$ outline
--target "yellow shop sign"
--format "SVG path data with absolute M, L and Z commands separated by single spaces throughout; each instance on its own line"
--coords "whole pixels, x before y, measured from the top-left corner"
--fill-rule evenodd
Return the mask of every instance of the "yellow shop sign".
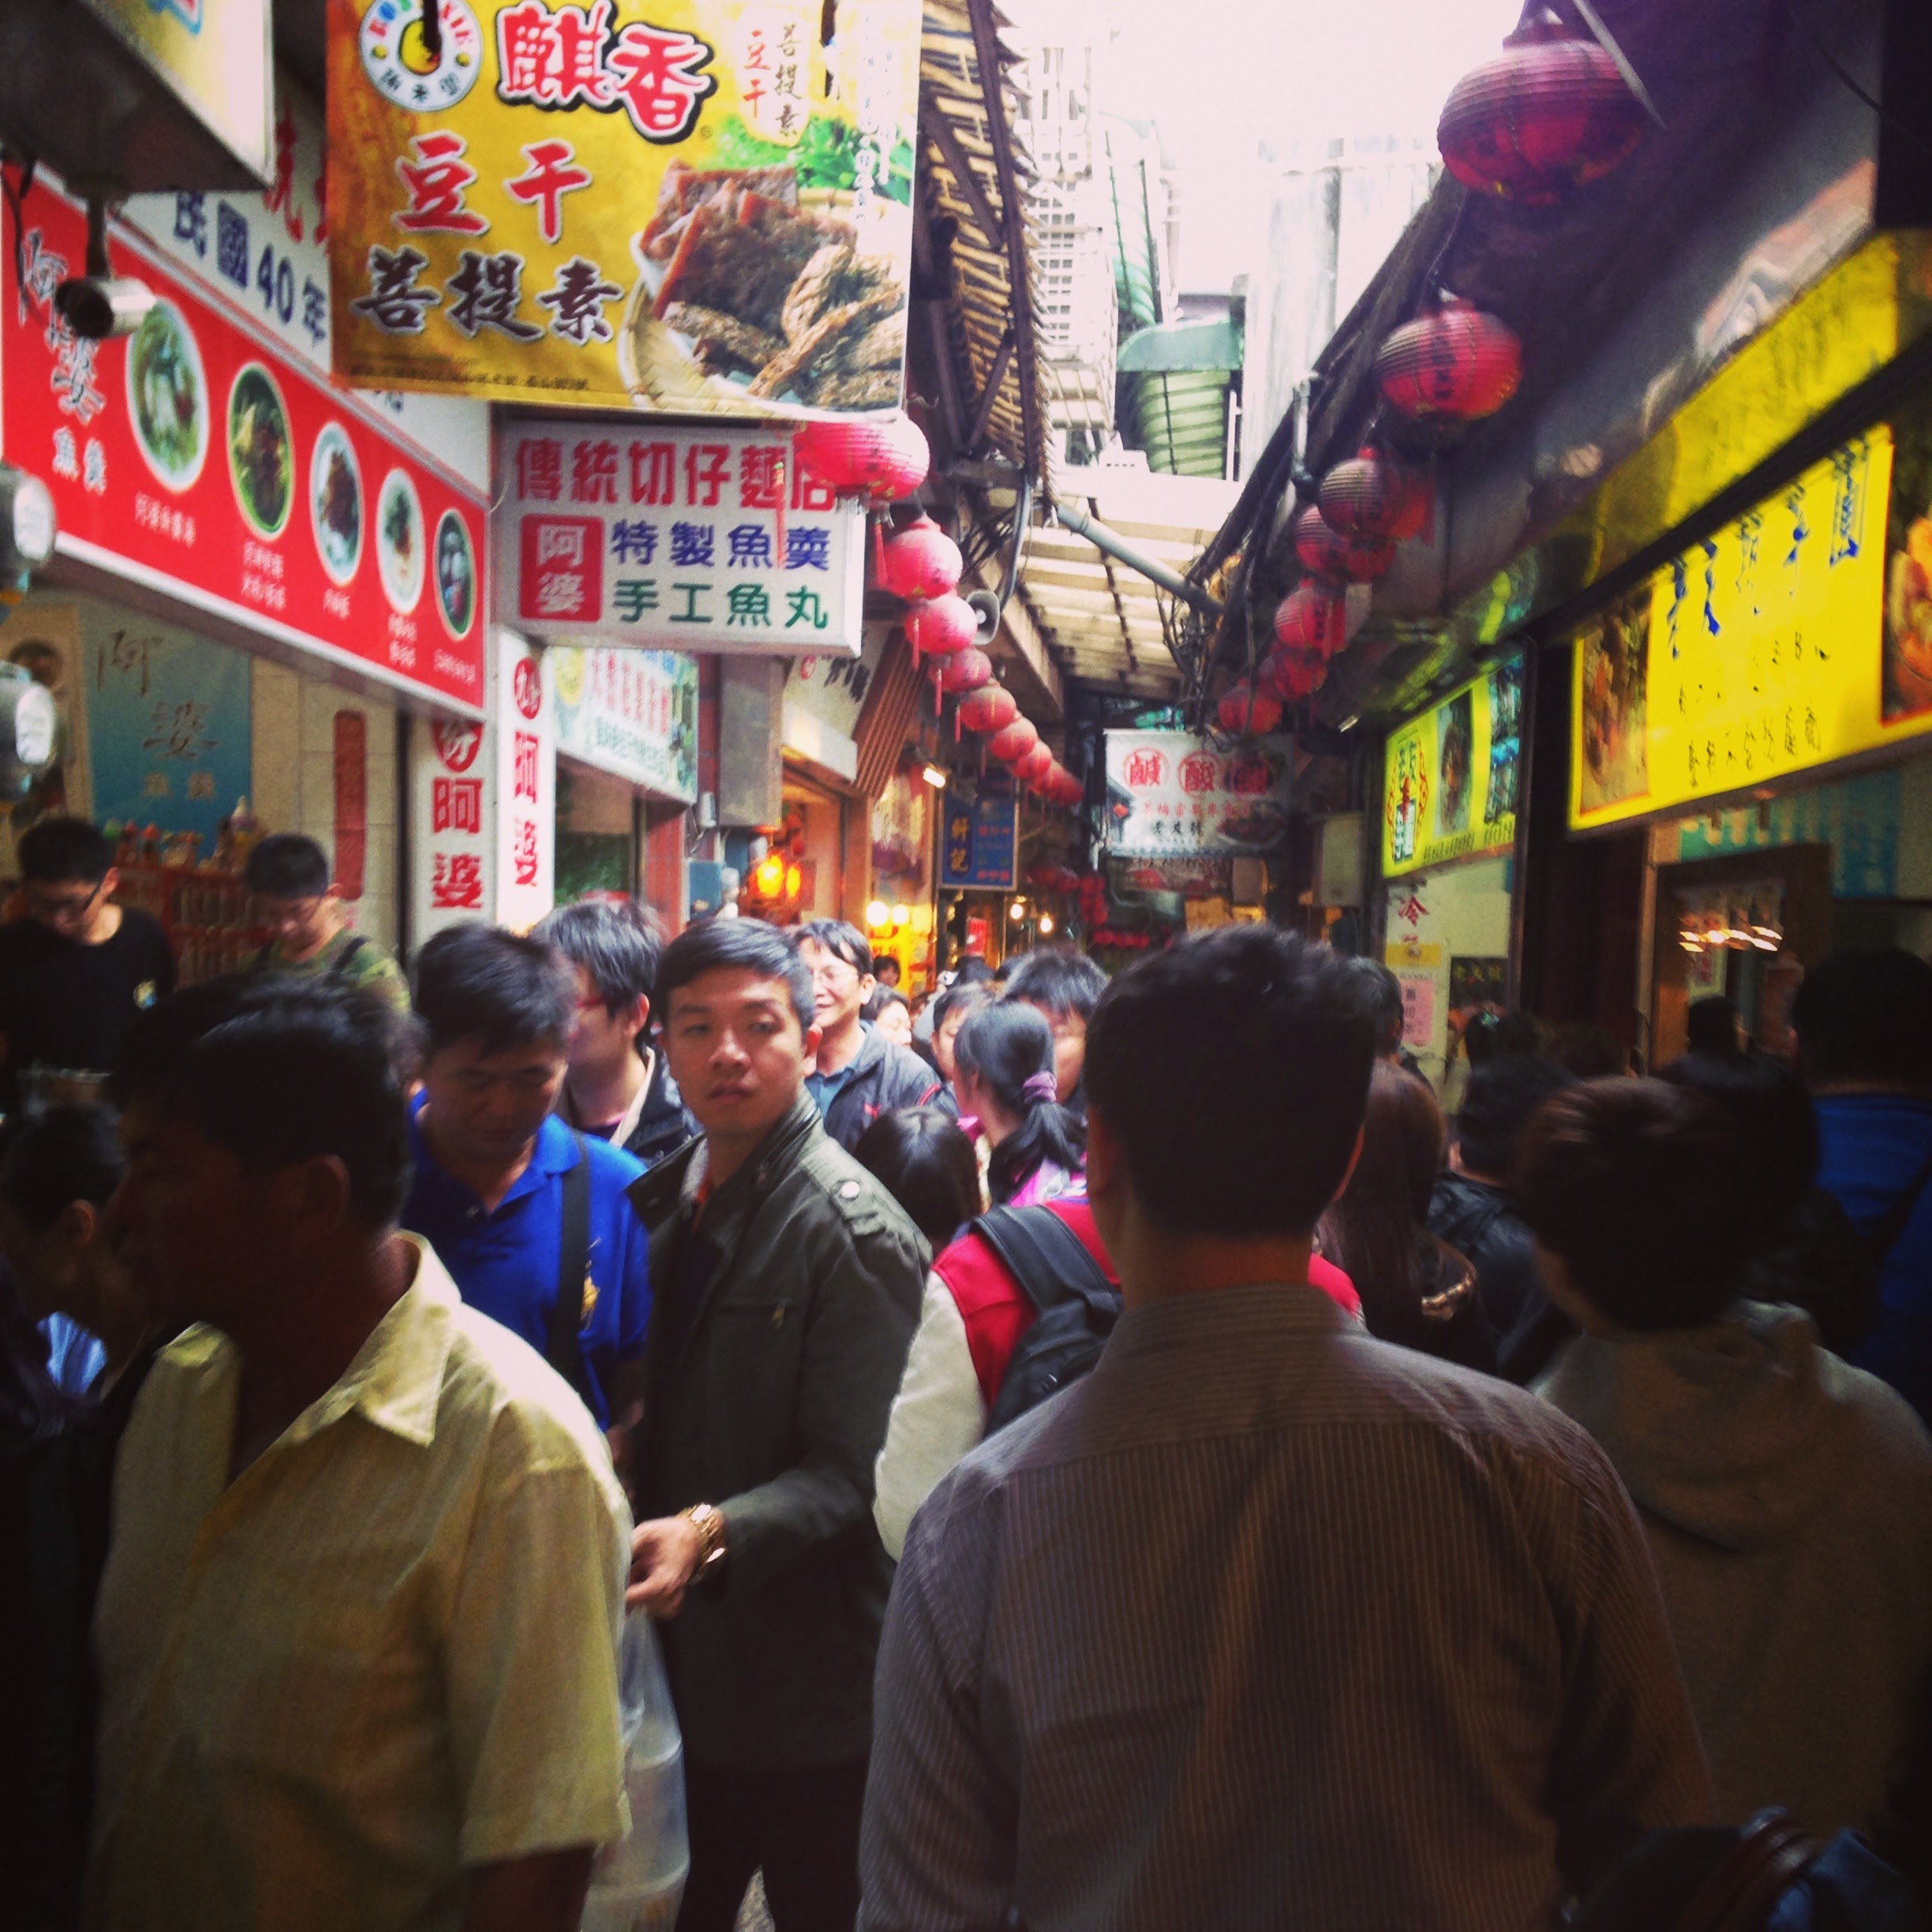
M 1502 661 L 1390 734 L 1386 747 L 1381 871 L 1387 878 L 1467 856 L 1508 850 L 1514 846 L 1520 778 L 1524 661 L 1518 656 Z

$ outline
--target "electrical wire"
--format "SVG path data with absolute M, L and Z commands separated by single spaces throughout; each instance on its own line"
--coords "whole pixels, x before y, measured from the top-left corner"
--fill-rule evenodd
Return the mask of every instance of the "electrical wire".
M 1838 80 L 1888 128 L 1902 136 L 1927 157 L 1932 157 L 1932 140 L 1909 122 L 1886 110 L 1881 100 L 1867 90 L 1845 66 L 1824 39 L 1815 22 L 1799 0 L 1784 0 L 1786 13 L 1803 31 L 1825 63 Z

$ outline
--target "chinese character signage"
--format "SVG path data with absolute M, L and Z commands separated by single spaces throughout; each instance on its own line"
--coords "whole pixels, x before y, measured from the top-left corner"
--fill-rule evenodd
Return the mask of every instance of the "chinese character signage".
M 1520 783 L 1524 665 L 1520 656 L 1500 662 L 1425 713 L 1391 732 L 1385 748 L 1381 870 L 1387 878 L 1475 855 L 1511 851 L 1515 844 Z
M 496 727 L 470 721 L 433 720 L 417 714 L 410 724 L 411 871 L 409 943 L 417 948 L 438 931 L 466 919 L 496 920 L 497 900 L 496 868 L 497 776 L 492 740 Z
M 556 707 L 556 747 L 561 754 L 600 768 L 665 799 L 690 804 L 697 796 L 698 666 L 695 659 L 677 653 L 612 650 L 556 644 L 545 653 Z
M 986 889 L 1010 892 L 1016 884 L 1016 802 L 1009 778 L 990 773 L 980 779 L 976 796 L 970 799 L 949 788 L 945 796 L 940 884 L 945 889 Z
M 1789 774 L 1932 731 L 1932 623 L 1922 593 L 1932 554 L 1925 465 L 1909 444 L 1900 450 L 1900 492 L 1894 491 L 1892 432 L 1882 425 L 1859 437 L 1683 555 L 1585 628 L 1575 642 L 1570 822 L 1578 828 L 1603 825 L 1752 789 Z M 1890 595 L 1887 597 L 1888 503 L 1895 507 Z
M 268 0 L 85 0 L 85 4 L 126 41 L 194 115 L 259 179 L 270 175 L 271 82 Z
M 540 652 L 513 634 L 497 631 L 493 637 L 499 691 L 493 718 L 499 808 L 496 856 L 497 878 L 495 919 L 515 930 L 526 930 L 550 911 L 554 902 L 554 832 L 556 819 L 556 739 L 553 706 L 549 698 Z
M 496 518 L 500 618 L 533 635 L 690 651 L 852 654 L 860 648 L 864 562 L 863 511 L 798 468 L 784 433 L 733 425 L 702 427 L 608 419 L 512 423 L 499 436 L 502 504 Z
M 809 0 L 440 0 L 440 52 L 425 43 L 421 0 L 329 0 L 330 221 L 338 372 L 352 381 L 504 398 L 625 403 L 683 414 L 890 410 L 902 399 L 921 13 L 917 0 L 839 0 L 833 42 L 819 39 L 831 10 Z
M 161 258 L 125 230 L 114 242 L 121 272 L 140 275 L 159 298 L 132 337 L 99 343 L 77 339 L 53 310 L 53 290 L 84 261 L 87 224 L 80 211 L 43 180 L 25 197 L 19 249 L 0 249 L 0 335 L 6 375 L 5 454 L 47 481 L 57 501 L 62 553 L 141 578 L 182 601 L 414 691 L 482 708 L 485 511 L 481 498 L 395 443 L 360 400 L 330 386 L 164 267 Z
M 1105 735 L 1108 803 L 1107 848 L 1111 856 L 1228 856 L 1268 851 L 1286 831 L 1291 788 L 1293 739 L 1278 736 L 1225 751 L 1184 732 L 1110 732 Z

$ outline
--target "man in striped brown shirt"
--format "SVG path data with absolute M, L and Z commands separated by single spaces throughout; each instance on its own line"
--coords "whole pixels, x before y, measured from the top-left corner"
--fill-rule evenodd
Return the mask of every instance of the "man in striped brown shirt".
M 1089 1191 L 1128 1308 L 1094 1374 L 980 1447 L 938 1488 L 914 1522 L 887 1615 L 862 1859 L 864 1932 L 1112 1932 L 1273 1926 L 1503 1932 L 1548 1927 L 1565 1895 L 1588 1888 L 1639 1831 L 1705 1820 L 1710 1788 L 1641 1530 L 1608 1462 L 1567 1420 L 1518 1390 L 1371 1339 L 1306 1281 L 1310 1228 L 1345 1179 L 1357 1143 L 1376 1039 L 1358 980 L 1327 950 L 1260 926 L 1207 934 L 1134 967 L 1102 999 L 1088 1036 Z

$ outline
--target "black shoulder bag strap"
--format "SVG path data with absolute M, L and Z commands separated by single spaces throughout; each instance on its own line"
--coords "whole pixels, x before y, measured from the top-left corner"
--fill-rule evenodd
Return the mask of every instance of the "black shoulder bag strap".
M 1863 1239 L 1876 1266 L 1882 1270 L 1892 1251 L 1911 1222 L 1928 1185 L 1932 1185 L 1932 1153 L 1929 1153 L 1925 1161 L 1893 1205 L 1864 1233 Z
M 589 1380 L 580 1340 L 590 1258 L 590 1164 L 582 1134 L 572 1129 L 578 1159 L 564 1174 L 556 1297 L 552 1314 L 546 1358 L 552 1366 L 590 1406 Z
M 998 1206 L 972 1222 L 972 1230 L 982 1235 L 1039 1312 L 1070 1297 L 1111 1309 L 1118 1301 L 1118 1293 L 1086 1245 L 1061 1217 L 1045 1205 L 1020 1209 Z
M 332 979 L 343 977 L 353 961 L 369 942 L 365 935 L 354 935 L 331 966 L 328 976 Z

